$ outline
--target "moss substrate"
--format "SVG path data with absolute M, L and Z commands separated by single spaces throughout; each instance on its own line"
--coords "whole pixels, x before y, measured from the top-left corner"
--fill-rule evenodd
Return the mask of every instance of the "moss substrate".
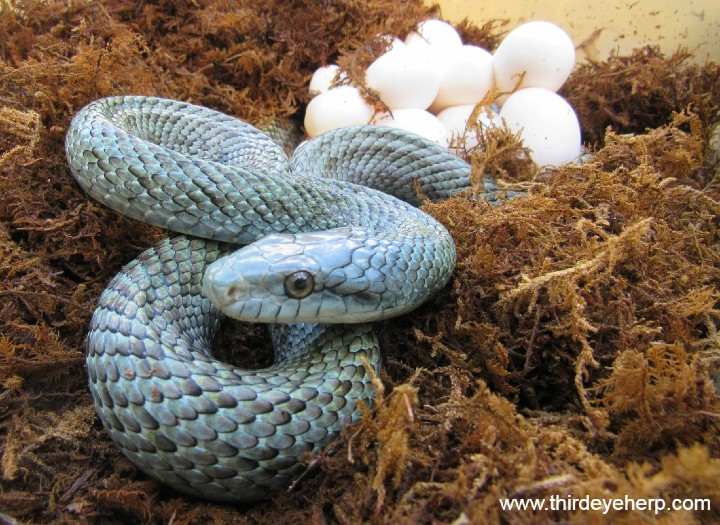
M 695 64 L 683 49 L 667 57 L 653 47 L 579 66 L 561 91 L 577 110 L 592 158 L 585 164 L 538 172 L 512 134 L 477 130 L 483 150 L 467 152 L 477 179 L 487 172 L 528 195 L 493 208 L 468 192 L 442 203 L 426 203 L 423 208 L 446 225 L 456 241 L 459 258 L 454 278 L 445 290 L 417 312 L 379 325 L 386 358 L 377 405 L 319 458 L 308 458 L 308 472 L 288 491 L 253 506 L 218 505 L 183 497 L 141 475 L 111 444 L 93 412 L 84 366 L 84 336 L 96 301 L 105 284 L 126 263 L 166 233 L 120 216 L 84 196 L 69 172 L 62 143 L 71 117 L 88 101 L 113 94 L 145 94 L 188 100 L 255 122 L 300 114 L 308 99 L 306 85 L 314 68 L 336 60 L 356 78 L 366 60 L 381 51 L 372 39 L 379 33 L 403 35 L 420 20 L 440 14 L 417 1 L 313 2 L 274 0 L 239 2 L 216 0 L 137 2 L 133 1 L 6 2 L 0 14 L 0 520 L 4 523 L 458 523 L 712 523 L 720 519 L 720 403 L 714 382 L 720 369 L 719 145 L 720 64 Z M 552 497 L 709 498 L 712 511 L 655 512 L 612 510 L 609 515 L 583 510 L 530 511 L 502 510 L 498 498 Z M 260 329 L 228 326 L 220 352 L 229 359 L 269 343 Z M 483 28 L 465 22 L 458 26 L 465 40 L 493 50 L 504 33 L 504 23 L 490 20 Z M 249 362 L 267 361 L 267 349 Z

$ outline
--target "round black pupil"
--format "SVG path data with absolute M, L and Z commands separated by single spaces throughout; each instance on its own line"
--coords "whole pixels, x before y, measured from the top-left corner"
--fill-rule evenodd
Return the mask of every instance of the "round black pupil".
M 307 285 L 307 278 L 305 277 L 296 277 L 295 281 L 294 282 L 294 287 L 299 290 L 303 290 Z

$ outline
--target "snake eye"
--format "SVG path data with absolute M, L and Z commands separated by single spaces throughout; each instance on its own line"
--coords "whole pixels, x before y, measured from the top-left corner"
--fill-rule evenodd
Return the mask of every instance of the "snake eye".
M 286 276 L 284 283 L 284 290 L 289 297 L 297 299 L 302 299 L 310 295 L 314 288 L 314 278 L 308 271 L 299 271 Z

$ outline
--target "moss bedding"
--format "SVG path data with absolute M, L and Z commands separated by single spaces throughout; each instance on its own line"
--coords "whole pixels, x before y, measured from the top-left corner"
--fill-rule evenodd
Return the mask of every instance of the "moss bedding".
M 683 51 L 665 57 L 652 47 L 579 67 L 562 90 L 580 114 L 586 143 L 596 152 L 589 164 L 536 173 L 513 135 L 480 132 L 486 153 L 469 152 L 475 167 L 526 187 L 529 195 L 497 209 L 463 196 L 424 207 L 448 226 L 458 245 L 459 261 L 453 282 L 430 305 L 380 327 L 387 360 L 382 379 L 385 397 L 368 416 L 315 461 L 291 491 L 254 506 L 215 505 L 179 496 L 141 475 L 110 443 L 94 415 L 83 366 L 85 330 L 99 292 L 119 268 L 164 233 L 126 219 L 87 199 L 70 176 L 63 153 L 63 136 L 73 114 L 90 100 L 113 94 L 153 94 L 192 101 L 252 120 L 297 114 L 307 101 L 306 84 L 315 67 L 338 59 L 350 69 L 374 34 L 402 34 L 433 11 L 417 2 L 324 2 L 265 0 L 247 3 L 218 0 L 136 2 L 19 2 L 0 13 L 0 383 L 0 520 L 4 523 L 544 523 L 550 521 L 605 522 L 600 511 L 502 511 L 498 497 L 615 497 L 710 498 L 711 512 L 611 512 L 614 523 L 711 523 L 720 518 L 720 403 L 712 379 L 720 368 L 718 290 L 720 279 L 718 134 L 712 135 L 720 104 L 719 64 L 692 65 Z M 461 23 L 464 39 L 493 49 L 502 33 L 503 23 L 492 22 L 481 28 Z M 231 327 L 226 334 L 240 350 L 268 341 L 260 333 Z

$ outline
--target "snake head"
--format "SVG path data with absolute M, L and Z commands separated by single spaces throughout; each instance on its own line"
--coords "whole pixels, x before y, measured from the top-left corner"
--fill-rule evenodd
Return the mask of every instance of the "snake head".
M 372 321 L 404 313 L 401 298 L 413 284 L 404 282 L 404 277 L 396 272 L 387 272 L 392 243 L 377 239 L 361 229 L 340 228 L 316 233 L 269 235 L 210 264 L 203 278 L 203 292 L 213 304 L 227 315 L 239 320 L 278 323 L 301 322 L 348 323 Z

